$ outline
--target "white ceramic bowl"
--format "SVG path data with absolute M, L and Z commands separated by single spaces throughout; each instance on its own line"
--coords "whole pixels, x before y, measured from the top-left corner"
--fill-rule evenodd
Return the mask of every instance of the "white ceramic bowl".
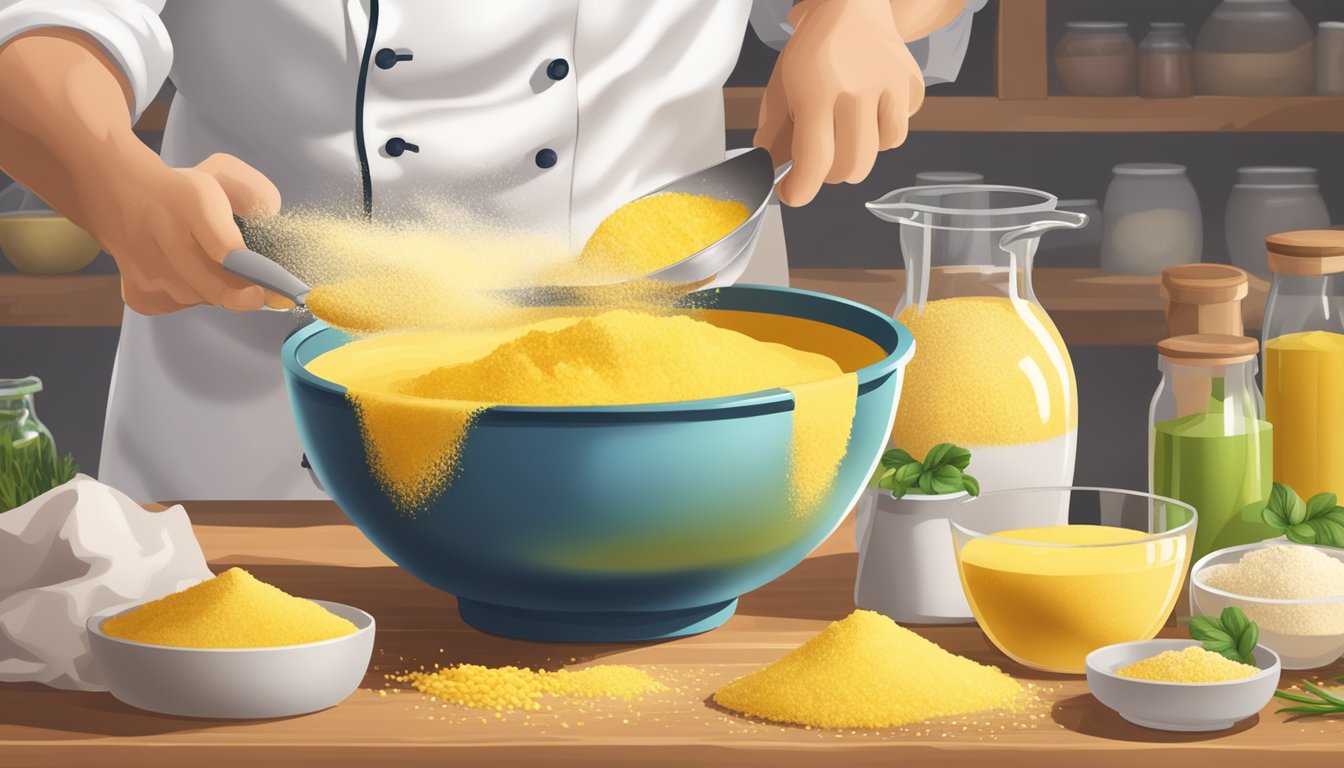
M 1179 650 L 1199 643 L 1193 640 L 1157 639 L 1108 645 L 1094 651 L 1086 657 L 1086 675 L 1090 690 L 1096 698 L 1131 723 L 1153 729 L 1184 732 L 1214 731 L 1226 729 L 1256 714 L 1271 700 L 1280 680 L 1281 665 L 1278 655 L 1263 645 L 1257 646 L 1254 653 L 1260 672 L 1242 680 L 1213 683 L 1181 683 L 1141 680 L 1117 676 L 1113 671 L 1168 650 Z
M 371 658 L 376 625 L 372 616 L 358 609 L 334 602 L 312 601 L 355 624 L 355 633 L 323 642 L 270 648 L 206 649 L 157 646 L 110 637 L 101 631 L 103 621 L 133 608 L 122 608 L 97 614 L 87 621 L 88 636 L 95 663 L 111 693 L 122 702 L 141 709 L 171 715 L 202 718 L 254 719 L 294 716 L 324 709 L 340 703 L 360 685 Z
M 1270 546 L 1288 544 L 1283 538 L 1218 550 L 1198 561 L 1193 568 L 1190 583 L 1190 604 L 1193 615 L 1218 616 L 1227 606 L 1238 606 L 1259 626 L 1259 642 L 1274 650 L 1281 658 L 1283 667 L 1290 670 L 1314 669 L 1332 664 L 1344 654 L 1344 594 L 1330 597 L 1295 600 L 1258 598 L 1232 594 L 1206 585 L 1202 580 L 1203 571 L 1212 566 L 1235 563 L 1248 551 Z M 1311 547 L 1333 558 L 1344 561 L 1344 550 L 1327 547 Z M 1319 628 L 1310 635 L 1303 629 L 1309 622 Z

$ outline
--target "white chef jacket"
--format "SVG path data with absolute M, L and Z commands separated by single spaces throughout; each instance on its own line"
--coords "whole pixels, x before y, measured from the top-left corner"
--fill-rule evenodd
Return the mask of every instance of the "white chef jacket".
M 563 237 L 581 245 L 609 211 L 657 186 L 724 157 L 723 84 L 735 64 L 751 0 L 342 0 L 0 0 L 0 42 L 37 27 L 76 28 L 98 41 L 125 72 L 139 116 L 169 76 L 176 87 L 161 151 L 170 166 L 191 166 L 218 151 L 238 156 L 275 182 L 287 207 L 304 204 L 380 217 L 395 213 L 422 192 L 441 194 L 500 224 Z M 321 498 L 299 463 L 301 448 L 291 420 L 277 353 L 293 322 L 281 312 L 234 313 L 209 306 L 150 318 L 126 309 L 112 378 L 99 478 L 140 500 Z M 762 241 L 776 243 L 782 272 L 782 235 L 777 214 Z

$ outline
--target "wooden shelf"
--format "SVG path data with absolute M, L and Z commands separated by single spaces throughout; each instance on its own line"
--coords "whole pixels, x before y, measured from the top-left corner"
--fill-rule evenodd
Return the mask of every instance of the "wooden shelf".
M 120 277 L 115 274 L 31 275 L 15 274 L 0 274 L 0 327 L 116 327 L 120 325 L 123 309 L 120 288 Z
M 1055 97 L 1040 99 L 1001 99 L 993 97 L 932 97 L 927 98 L 921 111 L 912 118 L 912 131 L 968 132 L 1068 132 L 1072 133 L 1215 132 L 1344 132 L 1344 97 L 1314 96 L 1276 98 L 1200 96 L 1182 99 Z M 729 130 L 755 130 L 763 88 L 726 88 L 725 93 L 725 113 Z
M 1151 345 L 1167 336 L 1158 276 L 1114 276 L 1093 269 L 1036 269 L 1033 279 L 1035 292 L 1060 329 L 1067 343 L 1078 345 Z M 116 275 L 75 275 L 57 276 L 0 275 L 0 326 L 23 327 L 119 327 L 122 315 L 119 279 Z M 904 279 L 902 270 L 838 269 L 791 269 L 792 286 L 836 295 L 892 313 L 903 291 Z M 1268 284 L 1252 277 L 1251 293 L 1244 305 L 1246 328 L 1259 328 Z

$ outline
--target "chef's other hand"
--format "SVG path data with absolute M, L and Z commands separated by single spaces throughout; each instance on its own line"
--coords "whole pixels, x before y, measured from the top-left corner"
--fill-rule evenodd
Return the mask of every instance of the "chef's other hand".
M 280 193 L 264 175 L 233 156 L 216 153 L 193 168 L 154 167 L 136 182 L 128 199 L 87 211 L 88 230 L 121 269 L 123 299 L 134 310 L 143 314 L 162 314 L 201 304 L 222 306 L 235 311 L 259 310 L 267 300 L 264 289 L 224 271 L 220 263 L 228 252 L 245 246 L 232 215 L 275 215 L 280 209 Z
M 903 19 L 916 40 L 950 20 L 965 5 L 958 0 L 802 0 L 789 13 L 795 32 L 782 50 L 765 92 L 755 144 L 767 148 L 776 166 L 792 159 L 794 168 L 777 189 L 782 202 L 792 206 L 804 205 L 813 199 L 823 183 L 860 182 L 870 173 L 879 151 L 901 145 L 908 135 L 908 119 L 921 107 L 925 92 L 920 68 L 906 46 L 897 18 Z
M 220 262 L 229 251 L 244 245 L 232 215 L 275 215 L 281 206 L 277 188 L 259 172 L 232 156 L 214 155 L 190 170 L 169 167 L 134 134 L 129 110 L 136 102 L 128 81 L 100 44 L 82 33 L 60 28 L 38 28 L 0 44 L 0 168 L 87 232 L 117 261 L 122 277 L 123 298 L 132 309 L 145 314 L 161 314 L 204 303 L 241 311 L 259 309 L 267 299 L 262 288 L 224 272 Z

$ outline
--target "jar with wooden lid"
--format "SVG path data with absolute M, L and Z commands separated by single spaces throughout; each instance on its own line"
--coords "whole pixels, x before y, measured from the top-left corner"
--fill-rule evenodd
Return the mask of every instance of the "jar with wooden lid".
M 1241 336 L 1244 332 L 1242 303 L 1249 293 L 1249 276 L 1244 270 L 1228 265 L 1198 263 L 1168 268 L 1162 272 L 1161 295 L 1167 302 L 1165 310 L 1169 336 L 1180 336 L 1192 334 L 1223 334 Z
M 1256 384 L 1258 344 L 1255 339 L 1235 335 L 1203 334 L 1173 337 L 1158 343 L 1162 380 L 1152 400 L 1150 412 L 1150 492 L 1183 501 L 1198 509 L 1199 521 L 1190 561 L 1194 562 L 1216 549 L 1263 540 L 1274 535 L 1260 515 L 1272 489 L 1273 429 L 1264 416 L 1264 404 Z
M 1289 485 L 1304 499 L 1321 492 L 1332 492 L 1344 496 L 1344 315 L 1344 230 L 1305 230 L 1275 234 L 1267 238 L 1268 264 L 1272 277 L 1263 324 L 1264 380 L 1267 419 L 1274 425 L 1275 453 L 1275 481 Z

